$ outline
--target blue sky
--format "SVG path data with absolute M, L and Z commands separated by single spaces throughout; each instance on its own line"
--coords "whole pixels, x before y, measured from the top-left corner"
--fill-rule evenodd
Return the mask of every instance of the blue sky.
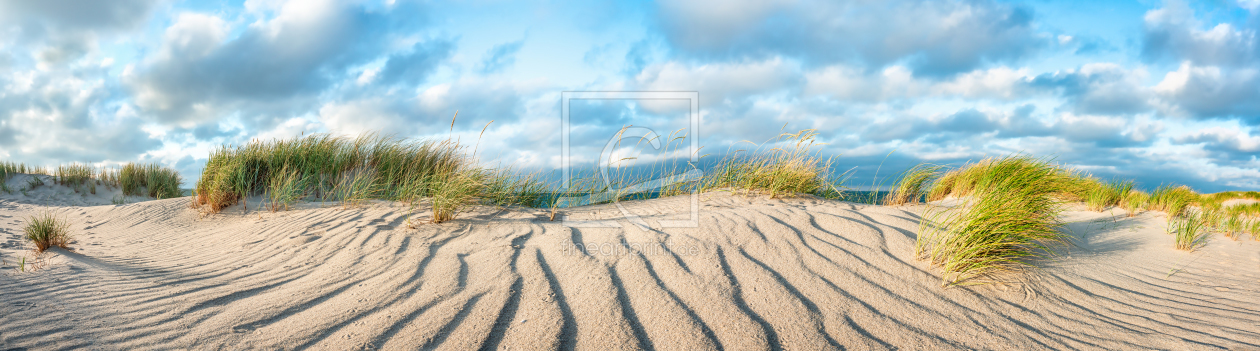
M 544 170 L 559 167 L 561 91 L 699 91 L 702 143 L 707 150 L 731 150 L 743 140 L 766 141 L 784 130 L 817 129 L 826 153 L 864 178 L 883 163 L 886 174 L 920 162 L 950 164 L 1019 152 L 1052 158 L 1100 176 L 1134 178 L 1149 188 L 1164 182 L 1186 183 L 1202 191 L 1260 188 L 1260 1 L 1161 2 L 1153 1 L 696 1 L 661 3 L 641 1 L 432 2 L 390 1 L 181 1 L 125 0 L 104 2 L 0 0 L 0 159 L 39 164 L 86 162 L 106 165 L 132 161 L 163 162 L 195 180 L 209 152 L 219 145 L 321 132 L 352 135 L 372 131 L 418 138 L 457 138 L 475 146 L 482 161 Z M 628 125 L 670 124 L 682 110 L 622 103 L 581 109 L 589 114 L 574 122 L 574 131 L 598 139 Z M 575 144 L 575 154 L 593 155 L 603 142 Z

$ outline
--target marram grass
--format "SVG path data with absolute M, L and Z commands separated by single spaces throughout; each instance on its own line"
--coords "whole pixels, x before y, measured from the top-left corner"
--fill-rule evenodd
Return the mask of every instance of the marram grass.
M 72 188 L 76 192 L 96 193 L 98 185 L 120 188 L 126 196 L 145 196 L 161 199 L 177 197 L 181 196 L 182 177 L 175 170 L 157 163 L 129 163 L 119 168 L 100 168 L 88 164 L 78 163 L 63 164 L 55 168 L 53 173 L 46 168 L 6 162 L 0 164 L 0 180 L 6 180 L 19 173 L 50 176 L 56 184 Z M 33 177 L 28 181 L 27 190 L 44 185 L 42 177 Z
M 1202 214 L 1193 214 L 1173 218 L 1169 220 L 1169 231 L 1174 237 L 1174 247 L 1179 250 L 1192 251 L 1204 245 L 1210 234 L 1206 227 L 1206 221 Z
M 33 244 L 36 252 L 42 252 L 53 247 L 58 247 L 69 249 L 69 244 L 71 240 L 70 229 L 70 224 L 64 219 L 57 216 L 52 211 L 46 211 L 35 215 L 26 219 L 26 223 L 23 229 L 25 238 Z
M 338 201 L 347 206 L 355 206 L 371 199 L 402 201 L 417 206 L 427 200 L 433 211 L 430 221 L 441 222 L 456 218 L 470 204 L 521 205 L 537 207 L 559 207 L 561 197 L 609 193 L 595 198 L 599 201 L 619 201 L 630 197 L 653 198 L 724 189 L 773 197 L 806 194 L 835 198 L 841 194 L 841 186 L 831 171 L 831 159 L 818 156 L 815 130 L 781 134 L 767 147 L 744 153 L 737 153 L 708 170 L 703 177 L 683 178 L 685 167 L 663 162 L 652 163 L 650 172 L 636 176 L 620 167 L 611 167 L 611 174 L 594 173 L 587 177 L 574 179 L 566 192 L 556 192 L 535 174 L 513 172 L 511 167 L 491 168 L 479 166 L 466 149 L 451 141 L 427 141 L 384 137 L 368 134 L 353 138 L 316 134 L 300 138 L 251 143 L 239 146 L 224 146 L 213 152 L 197 184 L 192 206 L 211 213 L 219 212 L 252 196 L 264 194 L 269 207 L 279 210 L 297 199 L 308 196 L 325 201 Z M 632 186 L 652 176 L 677 177 L 684 180 L 645 193 Z M 666 154 L 670 154 L 684 135 L 673 136 L 665 144 Z
M 1151 195 L 1144 192 L 1136 190 L 1132 190 L 1121 200 L 1120 205 L 1126 212 L 1128 217 L 1133 217 L 1142 209 L 1146 207 Z
M 887 195 L 884 201 L 884 205 L 899 205 L 919 202 L 920 199 L 928 195 L 929 186 L 931 181 L 938 177 L 943 167 L 937 165 L 921 164 L 913 167 L 902 174 L 895 189 Z
M 1112 206 L 1120 206 L 1123 200 L 1127 198 L 1134 185 L 1133 181 L 1114 181 L 1108 182 L 1090 181 L 1086 181 L 1085 202 L 1090 210 L 1101 212 Z
M 356 138 L 337 137 L 325 134 L 316 134 L 305 137 L 263 142 L 256 141 L 242 146 L 225 146 L 213 152 L 196 186 L 196 193 L 192 205 L 205 211 L 215 213 L 255 195 L 265 194 L 270 209 L 282 210 L 298 199 L 309 196 L 325 201 L 338 201 L 345 207 L 355 207 L 373 199 L 401 201 L 417 205 L 423 199 L 432 199 L 433 215 L 431 221 L 440 222 L 452 219 L 469 205 L 480 202 L 509 205 L 532 198 L 528 193 L 540 187 L 536 178 L 515 176 L 477 166 L 459 145 L 450 141 L 414 140 L 365 134 Z
M 958 208 L 926 213 L 918 234 L 915 247 L 916 255 L 943 269 L 943 285 L 972 284 L 974 279 L 1016 269 L 1028 265 L 1030 259 L 1054 255 L 1055 248 L 1069 243 L 1068 236 L 1060 231 L 1061 223 L 1057 217 L 1061 210 L 1059 196 L 1074 179 L 1074 175 L 1044 160 L 1021 156 L 1013 156 L 997 159 L 987 159 L 947 173 L 933 188 L 936 197 L 969 195 L 964 204 Z

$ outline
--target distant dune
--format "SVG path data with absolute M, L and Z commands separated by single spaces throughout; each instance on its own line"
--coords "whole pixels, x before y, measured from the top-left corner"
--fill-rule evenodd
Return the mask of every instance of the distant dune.
M 540 209 L 478 207 L 455 221 L 407 228 L 405 208 L 383 201 L 352 210 L 307 203 L 288 212 L 243 211 L 239 204 L 205 218 L 188 206 L 188 198 L 88 207 L 103 197 L 52 201 L 81 195 L 35 194 L 54 206 L 0 196 L 0 242 L 19 243 L 21 218 L 49 208 L 71 220 L 78 239 L 73 253 L 55 248 L 43 271 L 18 273 L 13 260 L 26 253 L 10 245 L 0 250 L 7 264 L 0 276 L 0 342 L 5 348 L 66 349 L 535 349 L 856 349 L 1246 349 L 1260 347 L 1260 242 L 1217 237 L 1194 253 L 1174 250 L 1161 213 L 1149 212 L 1127 219 L 1121 212 L 1088 212 L 1079 207 L 1064 214 L 1077 245 L 1061 258 L 1039 264 L 1040 269 L 1004 277 L 1013 283 L 942 288 L 938 270 L 912 257 L 921 206 L 883 207 L 809 198 L 782 199 L 750 198 L 718 192 L 703 194 L 698 228 L 639 229 L 622 220 L 626 228 L 567 228 Z M 686 219 L 689 200 L 678 197 L 622 203 L 653 225 L 661 218 Z M 620 217 L 612 204 L 559 210 L 574 220 Z

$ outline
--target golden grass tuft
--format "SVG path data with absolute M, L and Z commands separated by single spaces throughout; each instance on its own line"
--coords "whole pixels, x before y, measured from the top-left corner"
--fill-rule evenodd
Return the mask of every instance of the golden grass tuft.
M 70 249 L 68 246 L 72 238 L 70 232 L 70 224 L 64 219 L 57 216 L 51 211 L 46 211 L 35 215 L 26 219 L 26 224 L 23 229 L 25 238 L 33 244 L 36 252 L 42 252 L 53 247 L 60 247 L 66 249 Z
M 893 206 L 918 202 L 922 198 L 929 195 L 930 183 L 939 176 L 943 167 L 937 165 L 921 164 L 913 167 L 902 174 L 895 189 L 886 196 L 884 204 Z
M 915 244 L 915 255 L 943 269 L 943 285 L 973 284 L 973 279 L 1009 271 L 1029 264 L 1027 260 L 1054 255 L 1055 247 L 1069 243 L 1068 236 L 1059 230 L 1062 224 L 1057 217 L 1061 209 L 1058 198 L 1078 181 L 1075 175 L 1042 159 L 1036 159 L 1024 156 L 1011 156 L 997 159 L 987 159 L 949 172 L 933 188 L 933 197 L 969 196 L 961 207 L 925 213 Z

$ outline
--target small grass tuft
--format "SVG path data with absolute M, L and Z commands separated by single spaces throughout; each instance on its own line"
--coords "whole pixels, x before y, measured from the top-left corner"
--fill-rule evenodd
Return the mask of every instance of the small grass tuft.
M 1169 231 L 1174 237 L 1174 245 L 1177 250 L 1193 251 L 1206 243 L 1210 233 L 1205 226 L 1205 218 L 1200 214 L 1193 214 L 1174 218 L 1169 221 Z
M 67 246 L 71 240 L 70 229 L 70 225 L 66 220 L 56 216 L 52 211 L 46 211 L 28 218 L 23 229 L 26 239 L 34 244 L 36 252 L 42 252 L 52 247 L 60 247 L 66 249 L 71 249 Z

